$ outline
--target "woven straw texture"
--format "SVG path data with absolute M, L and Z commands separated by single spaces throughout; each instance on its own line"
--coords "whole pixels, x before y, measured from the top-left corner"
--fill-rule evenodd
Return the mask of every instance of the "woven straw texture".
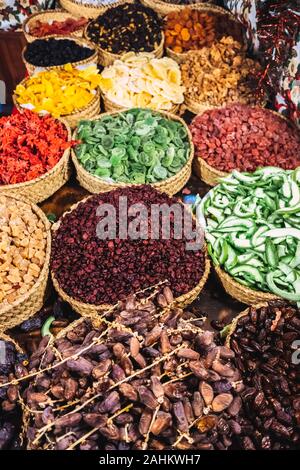
M 25 294 L 10 305 L 0 306 L 0 330 L 1 332 L 14 327 L 18 325 L 29 318 L 42 308 L 46 291 L 48 281 L 51 244 L 50 223 L 41 209 L 37 206 L 22 198 L 8 194 L 6 195 L 12 198 L 24 202 L 28 202 L 33 212 L 42 220 L 47 234 L 45 259 L 43 268 L 41 270 L 39 278 L 33 287 Z
M 70 305 L 78 313 L 83 316 L 94 318 L 101 314 L 107 310 L 112 309 L 113 305 L 105 304 L 99 305 L 87 304 L 70 297 L 60 286 L 52 271 L 51 273 L 51 278 L 55 289 L 59 296 Z M 204 247 L 205 253 L 205 263 L 204 272 L 198 284 L 190 291 L 174 300 L 174 306 L 184 308 L 191 304 L 200 294 L 208 278 L 210 270 L 210 261 L 207 252 L 206 247 Z M 52 231 L 55 232 L 59 228 L 62 218 L 67 214 L 76 209 L 79 204 L 85 201 L 92 196 L 88 196 L 71 207 L 69 211 L 66 212 L 58 222 L 52 225 Z
M 124 108 L 124 106 L 121 106 L 114 103 L 107 98 L 103 92 L 102 95 L 105 112 L 117 112 L 121 111 L 125 109 L 131 109 L 129 108 Z M 178 104 L 174 104 L 170 110 L 168 112 L 172 114 L 177 114 L 180 108 L 180 105 Z
M 38 20 L 41 22 L 60 21 L 64 21 L 70 18 L 76 20 L 80 17 L 71 14 L 63 10 L 49 10 L 42 12 L 38 12 L 31 15 L 25 20 L 22 26 L 23 33 L 27 41 L 27 42 L 31 42 L 37 39 L 41 39 L 29 33 L 29 28 Z M 68 33 L 69 36 L 80 38 L 83 36 L 84 27 L 83 27 L 71 33 Z
M 98 88 L 95 95 L 89 103 L 85 107 L 73 112 L 72 114 L 61 116 L 67 122 L 71 129 L 75 128 L 80 120 L 84 119 L 88 119 L 92 118 L 96 116 L 100 113 L 100 91 Z M 17 98 L 14 93 L 13 98 L 14 106 L 21 112 L 24 108 L 17 102 Z M 21 81 L 20 85 L 26 85 L 26 78 Z
M 194 8 L 200 5 L 198 3 L 185 5 L 178 5 L 173 3 L 169 3 L 164 1 L 158 0 L 141 0 L 141 3 L 151 8 L 156 11 L 156 12 L 162 16 L 164 16 L 174 11 L 179 11 L 187 7 Z M 214 0 L 202 0 L 203 2 L 208 3 L 212 2 Z
M 91 19 L 98 17 L 99 15 L 103 13 L 110 8 L 115 7 L 121 5 L 125 3 L 134 3 L 134 0 L 119 0 L 109 5 L 98 6 L 83 4 L 74 0 L 60 0 L 60 5 L 67 11 L 75 15 L 80 16 Z
M 24 197 L 34 203 L 39 203 L 51 196 L 68 181 L 70 174 L 69 160 L 70 154 L 70 147 L 64 151 L 64 152 L 58 163 L 48 172 L 41 176 L 33 180 L 17 184 L 4 185 L 0 185 L 0 194 L 4 192 L 17 196 Z M 61 121 L 67 130 L 67 140 L 70 141 L 71 137 L 71 130 L 66 120 L 62 119 L 57 119 Z
M 93 50 L 95 52 L 91 56 L 86 59 L 82 60 L 83 61 L 72 62 L 72 67 L 86 66 L 93 65 L 97 65 L 98 59 L 98 54 L 94 44 L 87 40 L 83 38 L 78 38 L 67 35 L 63 36 L 59 35 L 51 35 L 49 36 L 44 36 L 43 39 L 53 38 L 57 40 L 63 40 L 67 39 L 71 40 L 77 44 L 81 46 L 87 47 Z M 26 61 L 25 57 L 25 53 L 28 46 L 25 46 L 22 52 L 22 59 L 26 67 L 28 74 L 31 75 L 35 73 L 36 71 L 47 70 L 59 69 L 63 68 L 66 64 L 64 64 L 57 66 L 43 67 L 35 66 Z
M 115 60 L 121 59 L 123 54 L 117 54 L 111 53 L 103 49 L 95 43 L 92 42 L 93 46 L 97 48 L 98 52 L 98 63 L 103 66 L 109 66 L 113 64 Z M 151 51 L 156 58 L 160 58 L 163 56 L 164 50 L 164 33 L 162 33 L 162 38 L 160 44 L 152 51 Z M 88 24 L 84 30 L 84 36 L 87 40 L 91 41 L 91 40 L 88 35 L 87 30 Z
M 172 9 L 172 12 L 182 10 L 182 7 L 188 7 L 189 9 L 201 11 L 205 13 L 213 13 L 217 14 L 222 17 L 222 19 L 225 23 L 228 19 L 237 24 L 240 25 L 240 23 L 233 14 L 221 7 L 214 5 L 210 5 L 206 3 L 200 3 L 193 5 L 174 5 L 175 8 Z M 175 53 L 171 48 L 166 47 L 166 54 L 174 60 L 180 65 L 186 59 L 187 52 L 183 53 Z
M 23 349 L 20 346 L 13 338 L 2 332 L 0 332 L 0 341 L 4 341 L 13 343 L 17 351 L 22 354 L 24 353 Z
M 218 184 L 221 177 L 222 178 L 228 176 L 228 172 L 221 171 L 217 169 L 206 163 L 206 161 L 199 156 L 195 156 L 193 164 L 193 167 L 196 174 L 203 182 L 210 186 L 214 186 Z M 292 125 L 295 125 L 281 114 L 271 110 L 265 110 L 277 116 Z
M 180 171 L 176 175 L 159 182 L 151 184 L 154 188 L 171 196 L 177 193 L 185 186 L 191 175 L 191 168 L 194 155 L 194 147 L 192 141 L 192 137 L 186 123 L 179 117 L 166 112 L 159 112 L 165 117 L 171 120 L 180 122 L 186 129 L 190 146 L 190 153 L 188 161 Z M 84 168 L 78 160 L 74 151 L 72 149 L 72 159 L 76 169 L 77 177 L 80 185 L 92 193 L 106 192 L 117 188 L 139 186 L 135 184 L 119 183 L 110 183 L 98 177 L 91 174 L 86 170 Z M 118 114 L 118 112 L 111 113 L 105 113 L 94 118 L 92 120 L 100 119 L 105 116 Z M 76 140 L 76 129 L 72 137 Z
M 272 294 L 252 289 L 236 281 L 227 273 L 218 266 L 215 266 L 215 270 L 220 281 L 223 287 L 228 294 L 235 299 L 247 305 L 253 305 L 258 304 L 262 302 L 266 302 L 279 299 L 280 298 Z

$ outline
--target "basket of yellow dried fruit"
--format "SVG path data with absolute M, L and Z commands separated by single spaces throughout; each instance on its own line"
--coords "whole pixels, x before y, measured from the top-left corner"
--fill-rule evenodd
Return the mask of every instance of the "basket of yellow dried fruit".
M 41 114 L 48 113 L 57 118 L 62 116 L 67 122 L 73 129 L 81 119 L 91 118 L 99 114 L 100 110 L 100 95 L 99 86 L 101 78 L 95 65 L 87 66 L 82 69 L 78 69 L 71 64 L 67 64 L 60 69 L 55 69 L 38 72 L 29 77 L 25 78 L 16 88 L 13 97 L 14 102 L 17 109 L 28 109 Z
M 43 305 L 48 279 L 51 246 L 50 223 L 40 208 L 27 200 L 7 193 L 0 195 L 0 217 L 1 221 L 0 230 L 0 331 L 6 330 L 19 324 L 37 312 Z
M 129 53 L 124 55 L 121 59 L 115 61 L 112 65 L 105 68 L 102 73 L 100 87 L 103 98 L 105 110 L 110 112 L 133 108 L 137 107 L 142 108 L 150 108 L 157 111 L 166 111 L 175 114 L 184 100 L 184 89 L 181 82 L 181 72 L 177 63 L 172 59 L 167 57 L 157 58 L 152 53 Z

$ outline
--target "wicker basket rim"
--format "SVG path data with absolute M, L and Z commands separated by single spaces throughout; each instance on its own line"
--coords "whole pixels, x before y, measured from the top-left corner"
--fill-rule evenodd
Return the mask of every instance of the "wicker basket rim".
M 101 304 L 97 305 L 84 303 L 70 296 L 60 287 L 58 282 L 53 272 L 51 270 L 51 278 L 54 286 L 58 294 L 65 299 L 68 303 L 76 305 L 78 307 L 89 309 L 101 312 L 111 309 L 115 306 L 111 304 Z M 174 303 L 178 303 L 190 292 L 191 292 L 200 285 L 203 286 L 206 281 L 210 271 L 210 261 L 205 248 L 205 257 L 204 270 L 202 275 L 199 281 L 189 292 L 178 297 L 174 299 Z M 87 198 L 82 200 L 78 202 L 84 202 Z
M 281 298 L 271 293 L 252 289 L 242 284 L 235 280 L 225 271 L 215 264 L 214 266 L 216 273 L 224 278 L 234 286 L 234 288 L 239 290 L 242 288 L 244 292 L 252 295 L 253 293 L 258 295 L 267 302 L 272 300 L 276 300 L 281 299 Z
M 124 107 L 112 101 L 108 98 L 107 97 L 105 93 L 100 90 L 100 92 L 104 102 L 104 108 L 107 105 L 117 110 L 118 112 L 130 109 L 132 109 L 132 107 L 128 108 L 124 108 Z M 172 108 L 169 110 L 156 110 L 159 112 L 163 112 L 161 111 L 172 113 L 170 114 L 174 114 L 177 112 L 181 105 L 185 104 L 183 103 L 173 103 L 172 101 Z M 151 108 L 145 108 L 148 109 L 153 109 Z
M 181 117 L 171 113 L 164 111 L 152 111 L 165 116 L 171 120 L 175 120 L 183 124 L 187 132 L 190 148 L 190 154 L 188 159 L 184 166 L 174 175 L 168 178 L 158 182 L 151 184 L 151 186 L 159 185 L 161 183 L 170 183 L 177 178 L 179 173 L 188 169 L 192 162 L 194 158 L 194 146 L 191 133 L 186 123 Z M 71 153 L 72 159 L 75 166 L 79 165 L 82 172 L 88 177 L 92 178 L 96 181 L 101 181 L 102 178 L 91 174 L 82 166 L 78 159 L 74 150 L 72 148 Z M 121 111 L 115 111 L 103 113 L 87 120 L 92 121 L 101 119 L 106 116 L 110 116 L 117 115 L 126 111 L 130 111 L 130 109 L 125 109 Z M 141 184 L 129 183 L 121 183 L 115 181 L 110 184 L 117 184 L 120 188 L 125 187 L 137 187 Z M 76 140 L 75 137 L 76 137 L 77 127 L 76 127 L 73 132 L 72 138 Z M 144 109 L 149 110 L 146 108 L 139 108 Z M 109 184 L 106 180 L 105 182 Z
M 62 15 L 66 17 L 66 19 L 71 18 L 77 19 L 81 18 L 73 13 L 70 13 L 65 10 L 61 9 L 54 9 L 56 10 L 51 10 L 39 11 L 35 13 L 32 14 L 26 18 L 22 25 L 22 29 L 25 34 L 28 34 L 33 37 L 37 39 L 41 38 L 36 36 L 35 36 L 27 30 L 27 27 L 32 20 L 37 19 L 37 17 L 42 16 L 40 17 L 47 16 L 51 16 L 56 17 L 54 16 Z M 83 25 L 82 27 L 81 27 L 77 30 L 72 33 L 76 32 L 84 29 Z M 47 36 L 51 36 L 53 35 L 49 35 Z
M 94 105 L 99 98 L 100 100 L 100 89 L 98 86 L 95 90 L 96 92 L 95 94 L 88 104 L 85 106 L 76 110 L 69 114 L 60 116 L 59 119 L 66 119 L 69 117 L 76 116 L 76 114 L 84 112 Z M 13 95 L 13 100 L 14 104 L 19 111 L 27 108 L 25 108 L 17 102 L 15 92 Z M 25 77 L 19 84 L 24 86 L 24 82 L 25 84 L 28 79 L 30 79 L 30 75 L 29 77 Z M 47 112 L 47 114 L 51 115 L 52 114 Z M 35 113 L 34 109 L 33 110 Z
M 4 185 L 0 185 L 0 190 L 7 191 L 14 189 L 21 189 L 36 183 L 40 182 L 54 173 L 58 168 L 68 157 L 70 153 L 71 148 L 69 146 L 63 153 L 61 157 L 54 167 L 50 170 L 42 175 L 34 179 L 20 183 Z M 68 123 L 65 119 L 59 118 L 52 118 L 61 122 L 65 127 L 67 131 L 67 142 L 71 142 L 71 131 L 70 127 Z
M 157 4 L 159 6 L 165 6 L 176 9 L 181 10 L 187 8 L 194 8 L 203 5 L 210 4 L 209 2 L 214 1 L 212 0 L 201 0 L 201 3 L 194 3 L 184 4 L 182 5 L 159 0 L 146 0 L 145 3 Z M 215 9 L 221 8 L 223 8 L 217 5 L 212 5 Z M 144 0 L 142 0 L 142 3 L 144 3 Z
M 55 276 L 51 269 L 51 278 L 54 286 L 59 295 L 65 299 L 68 303 L 76 305 L 82 308 L 88 309 L 92 309 L 98 311 L 102 311 L 105 309 L 111 309 L 114 305 L 106 304 L 95 305 L 93 304 L 88 304 L 75 299 L 68 295 L 59 285 L 58 281 Z M 201 277 L 198 283 L 188 292 L 191 292 L 199 286 L 200 284 L 202 288 L 207 279 L 210 271 L 210 261 L 207 251 L 205 242 L 202 248 L 205 254 L 205 259 L 203 275 Z M 51 228 L 51 232 L 56 232 L 59 228 L 62 221 L 65 216 L 69 214 L 78 207 L 81 203 L 85 203 L 89 199 L 96 196 L 94 194 L 85 197 L 71 206 L 68 211 L 64 212 L 58 221 L 53 224 Z M 174 299 L 178 303 L 189 293 L 186 293 Z M 185 208 L 185 205 L 182 201 L 182 204 Z M 200 226 L 201 230 L 204 229 Z
M 129 2 L 130 4 L 130 0 L 118 0 L 112 4 L 106 5 L 100 5 L 98 6 L 90 4 L 79 2 L 81 1 L 71 0 L 66 0 L 69 2 L 75 4 L 79 6 L 93 9 L 102 11 L 101 10 L 104 8 L 108 9 L 121 5 L 121 4 Z M 131 0 L 132 3 L 133 0 Z
M 49 39 L 64 40 L 66 39 L 74 42 L 81 46 L 86 47 L 94 51 L 92 55 L 89 57 L 80 61 L 70 62 L 73 67 L 75 67 L 87 64 L 93 60 L 95 60 L 95 64 L 97 64 L 97 60 L 98 56 L 97 50 L 92 42 L 85 38 L 82 38 L 70 35 L 48 35 L 41 38 L 36 38 L 33 42 L 40 39 L 45 40 Z M 47 70 L 60 69 L 68 63 L 55 66 L 49 66 L 43 67 L 32 64 L 25 59 L 25 53 L 29 45 L 30 44 L 26 44 L 22 51 L 22 59 L 26 66 L 27 63 L 31 68 L 41 68 Z
M 228 176 L 231 172 L 226 172 L 215 168 L 210 165 L 200 156 L 195 155 L 195 157 L 195 158 L 199 160 L 201 164 L 213 173 L 215 173 L 216 177 L 224 177 Z M 256 106 L 248 106 L 253 108 L 262 109 L 266 112 L 272 113 L 285 121 L 289 124 L 293 126 L 295 126 L 295 125 L 291 120 L 279 113 L 278 112 L 255 105 Z M 196 154 L 196 148 L 195 150 L 195 154 Z M 214 108 L 217 109 L 219 108 Z
M 13 343 L 16 349 L 19 353 L 24 353 L 24 351 L 18 343 L 10 336 L 6 334 L 2 331 L 0 331 L 0 341 L 10 342 Z
M 93 42 L 90 38 L 87 33 L 87 29 L 88 27 L 95 19 L 89 22 L 84 28 L 83 33 L 83 37 L 94 45 L 100 53 L 104 53 L 105 54 L 113 59 L 114 58 L 116 60 L 120 58 L 124 55 L 128 53 L 128 51 L 120 54 L 116 54 L 108 51 L 102 48 L 96 43 Z M 164 46 L 165 39 L 165 35 L 163 30 L 161 30 L 161 33 L 162 37 L 160 43 L 151 51 L 149 51 L 149 53 L 153 53 Z M 105 12 L 103 14 L 98 16 L 102 16 Z
M 12 303 L 3 307 L 0 306 L 0 315 L 4 314 L 13 309 L 28 299 L 32 294 L 40 285 L 43 281 L 47 273 L 49 266 L 51 250 L 51 233 L 50 229 L 51 225 L 43 211 L 35 204 L 26 199 L 26 198 L 6 193 L 3 193 L 3 195 L 12 199 L 28 204 L 33 212 L 37 215 L 39 219 L 43 222 L 45 231 L 47 235 L 46 240 L 46 246 L 44 263 L 39 275 L 38 279 L 28 292 L 24 294 L 17 299 Z

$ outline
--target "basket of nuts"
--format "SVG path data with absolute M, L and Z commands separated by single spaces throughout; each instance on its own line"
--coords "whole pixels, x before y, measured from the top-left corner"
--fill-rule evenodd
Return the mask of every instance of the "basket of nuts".
M 200 293 L 209 275 L 210 265 L 203 242 L 202 231 L 192 222 L 196 236 L 194 248 L 186 249 L 186 238 L 174 239 L 174 221 L 171 221 L 170 239 L 146 240 L 135 239 L 129 233 L 125 239 L 104 240 L 100 232 L 101 220 L 98 210 L 110 203 L 118 214 L 120 209 L 119 202 L 123 197 L 127 197 L 128 207 L 134 203 L 144 204 L 147 211 L 151 209 L 151 204 L 177 204 L 181 215 L 181 224 L 184 216 L 192 217 L 175 197 L 171 198 L 148 185 L 122 188 L 89 197 L 73 206 L 53 227 L 53 246 L 51 258 L 51 272 L 53 284 L 60 297 L 70 304 L 74 310 L 82 315 L 93 317 L 110 308 L 120 300 L 135 291 L 140 290 L 172 278 L 172 286 L 176 305 L 183 307 L 193 302 Z M 144 223 L 152 227 L 151 216 Z M 117 224 L 120 215 L 116 215 Z
M 231 36 L 227 36 L 213 43 L 211 47 L 204 47 L 197 51 L 191 51 L 186 54 L 185 59 L 181 64 L 182 80 L 185 91 L 185 107 L 194 114 L 201 114 L 206 110 L 229 105 L 238 102 L 251 105 L 260 104 L 265 104 L 259 101 L 254 92 L 258 84 L 257 74 L 261 69 L 260 64 L 252 59 L 246 57 L 242 44 L 235 40 Z
M 34 314 L 42 307 L 48 279 L 51 244 L 50 229 L 50 224 L 43 212 L 34 204 L 14 195 L 3 193 L 0 197 L 0 214 L 1 218 L 0 237 L 0 259 L 1 263 L 0 280 L 0 332 L 19 324 Z

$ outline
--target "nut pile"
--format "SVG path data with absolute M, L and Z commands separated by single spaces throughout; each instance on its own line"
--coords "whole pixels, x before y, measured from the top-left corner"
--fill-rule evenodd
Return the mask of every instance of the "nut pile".
M 20 412 L 17 402 L 18 394 L 18 387 L 14 385 L 11 385 L 7 387 L 0 388 L 0 450 L 9 449 L 16 449 L 20 447 L 20 443 L 18 435 L 20 431 L 20 425 L 21 421 Z M 12 379 L 18 368 L 15 364 L 25 359 L 25 356 L 17 351 L 15 345 L 10 341 L 3 339 L 0 335 L 0 344 L 1 352 L 5 351 L 3 357 L 1 353 L 0 372 L 0 384 L 6 383 L 7 381 Z
M 300 339 L 300 312 L 296 307 L 274 302 L 267 307 L 263 307 L 257 310 L 253 307 L 248 315 L 241 317 L 238 321 L 237 326 L 230 339 L 230 346 L 236 352 L 235 364 L 241 372 L 246 387 L 241 394 L 244 404 L 245 413 L 256 429 L 254 433 L 243 440 L 243 448 L 248 449 L 299 449 L 300 439 L 300 373 L 299 366 L 293 358 L 293 354 L 298 360 L 297 347 L 293 343 Z
M 248 430 L 239 414 L 241 405 L 239 391 L 243 389 L 240 374 L 233 365 L 234 353 L 226 346 L 215 346 L 212 332 L 205 332 L 187 319 L 180 320 L 181 311 L 169 309 L 159 310 L 156 304 L 166 305 L 174 298 L 171 291 L 167 286 L 154 301 L 147 299 L 138 303 L 135 298 L 130 298 L 120 306 L 114 317 L 122 319 L 123 323 L 109 322 L 101 323 L 98 329 L 88 320 L 81 320 L 63 336 L 53 341 L 46 336 L 30 360 L 28 372 L 38 371 L 39 367 L 49 367 L 45 372 L 37 372 L 22 395 L 24 401 L 31 411 L 28 436 L 30 448 L 65 450 L 78 448 L 82 450 L 178 449 L 226 449 L 232 446 L 235 439 Z M 134 327 L 139 323 L 139 333 L 134 333 L 128 326 L 128 319 L 135 318 Z
M 95 53 L 94 49 L 80 45 L 75 41 L 68 39 L 61 39 L 50 38 L 46 39 L 38 39 L 28 44 L 25 51 L 24 56 L 27 62 L 38 67 L 44 67 L 57 66 L 65 64 L 84 60 L 90 57 Z
M 155 229 L 152 223 L 151 208 L 154 204 L 178 205 L 177 198 L 171 198 L 148 185 L 118 189 L 90 197 L 61 219 L 60 224 L 53 236 L 51 260 L 51 269 L 59 285 L 67 294 L 76 299 L 89 304 L 112 304 L 139 290 L 166 280 L 171 280 L 176 297 L 189 292 L 199 283 L 204 271 L 205 255 L 201 249 L 187 250 L 185 234 L 181 239 L 175 238 L 174 232 L 175 222 L 177 218 L 165 216 L 170 226 L 170 237 L 162 237 L 162 217 L 159 216 L 157 239 L 151 235 Z M 103 219 L 102 215 L 97 216 L 97 210 L 103 204 L 109 204 L 116 210 L 116 226 L 119 227 L 120 221 L 119 217 L 128 218 L 128 232 L 122 239 L 119 232 L 116 228 L 116 236 L 109 240 L 106 236 L 97 236 L 97 226 Z M 130 207 L 135 203 L 143 204 L 147 215 L 141 222 L 145 239 L 139 236 L 135 239 L 131 236 L 129 224 L 134 220 L 130 214 Z M 128 209 L 120 213 L 120 205 L 126 196 Z M 182 219 L 186 209 L 182 209 Z
M 5 307 L 18 299 L 25 294 L 31 289 L 38 279 L 45 260 L 46 242 L 47 235 L 44 224 L 33 211 L 30 205 L 21 201 L 12 198 L 8 196 L 4 195 L 0 197 L 0 296 L 1 308 Z
M 198 51 L 192 51 L 187 53 L 184 61 L 181 66 L 183 84 L 186 89 L 185 95 L 188 100 L 215 106 L 237 102 L 248 104 L 253 104 L 256 100 L 254 92 L 256 85 L 256 79 L 255 75 L 260 69 L 259 64 L 253 60 L 246 57 L 241 43 L 228 36 L 215 43 L 210 47 L 204 47 Z
M 146 6 L 133 4 L 125 4 L 111 8 L 94 20 L 90 22 L 87 28 L 87 37 L 92 41 L 108 52 L 116 54 L 121 54 L 127 52 L 150 52 L 157 48 L 162 40 L 162 22 L 159 18 L 156 12 Z
M 195 117 L 190 127 L 197 155 L 203 159 L 210 165 L 218 170 L 231 172 L 234 168 L 243 171 L 255 171 L 257 167 L 270 166 L 277 166 L 284 169 L 294 169 L 300 165 L 300 156 L 299 152 L 300 138 L 299 130 L 280 117 L 265 109 L 239 104 L 223 108 L 210 110 L 200 115 Z

